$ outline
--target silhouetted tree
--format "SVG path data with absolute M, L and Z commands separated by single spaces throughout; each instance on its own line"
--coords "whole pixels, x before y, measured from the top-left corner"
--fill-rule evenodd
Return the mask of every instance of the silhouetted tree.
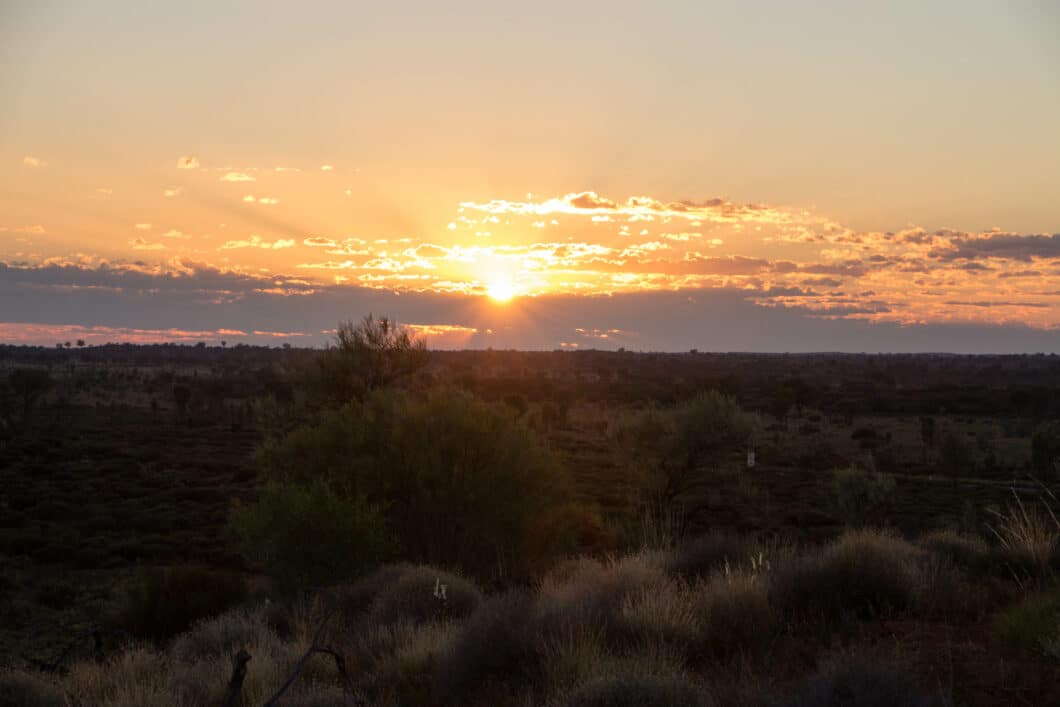
M 82 348 L 86 345 L 86 344 L 85 340 L 79 338 L 76 342 L 77 347 Z
M 346 322 L 339 325 L 334 343 L 321 356 L 322 384 L 332 397 L 342 401 L 361 399 L 373 391 L 391 384 L 419 370 L 427 363 L 428 355 L 424 339 L 415 339 L 409 329 L 385 317 L 376 318 L 370 313 L 359 323 Z
M 716 391 L 710 391 L 671 409 L 648 411 L 617 427 L 615 437 L 627 457 L 646 472 L 646 479 L 650 501 L 666 506 L 710 479 L 704 472 L 735 464 L 742 458 L 747 443 L 758 424 L 756 416 L 744 411 L 735 400 Z

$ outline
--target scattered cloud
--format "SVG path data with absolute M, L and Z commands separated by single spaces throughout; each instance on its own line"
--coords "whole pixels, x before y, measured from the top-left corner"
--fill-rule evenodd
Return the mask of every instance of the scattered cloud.
M 183 193 L 183 187 L 176 187 L 163 190 L 163 195 L 167 198 L 173 198 L 179 196 Z
M 326 171 L 325 172 L 334 170 L 334 166 L 329 164 L 325 164 L 320 167 L 321 172 L 322 171 Z
M 182 156 L 177 161 L 176 165 L 178 169 L 196 169 L 200 167 L 199 161 L 193 156 Z
M 256 197 L 252 195 L 247 195 L 243 197 L 242 201 L 246 203 L 256 203 L 262 205 L 275 205 L 279 203 L 278 198 L 268 197 Z
M 25 156 L 23 159 L 22 164 L 27 167 L 34 168 L 39 168 L 47 165 L 47 163 L 36 157 L 30 156 Z
M 143 237 L 138 237 L 129 241 L 129 243 L 132 246 L 133 250 L 144 251 L 162 250 L 166 247 L 162 243 L 154 242 L 147 242 Z
M 135 229 L 144 231 L 151 230 L 153 226 L 149 223 L 135 223 Z
M 291 248 L 297 244 L 293 239 L 278 239 L 274 241 L 267 241 L 256 235 L 252 235 L 249 239 L 243 240 L 229 240 L 219 247 L 218 250 L 228 250 L 249 248 L 268 249 L 280 249 Z
M 256 181 L 256 178 L 243 172 L 229 171 L 224 174 L 220 179 L 221 181 L 228 182 L 252 182 Z

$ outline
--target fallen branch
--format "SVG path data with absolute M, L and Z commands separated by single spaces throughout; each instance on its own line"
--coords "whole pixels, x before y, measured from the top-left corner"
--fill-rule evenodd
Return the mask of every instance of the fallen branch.
M 239 707 L 241 704 L 241 696 L 242 688 L 247 672 L 247 664 L 252 656 L 245 649 L 241 649 L 232 659 L 233 671 L 222 703 L 222 707 Z

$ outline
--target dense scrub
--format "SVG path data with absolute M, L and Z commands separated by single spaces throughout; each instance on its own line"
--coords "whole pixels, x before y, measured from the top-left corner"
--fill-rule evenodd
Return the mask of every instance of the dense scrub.
M 958 586 L 939 581 L 938 564 L 949 561 L 950 545 L 931 538 L 917 546 L 890 534 L 862 530 L 850 533 L 822 547 L 797 549 L 776 545 L 768 557 L 755 542 L 725 541 L 727 561 L 711 571 L 676 571 L 709 542 L 700 540 L 677 552 L 645 551 L 606 560 L 583 558 L 559 564 L 530 587 L 486 594 L 468 579 L 427 566 L 390 565 L 356 583 L 333 588 L 315 597 L 283 604 L 254 603 L 201 621 L 162 647 L 130 644 L 100 664 L 80 661 L 60 676 L 12 670 L 0 676 L 0 695 L 18 696 L 9 704 L 126 706 L 219 704 L 231 670 L 229 658 L 241 648 L 251 654 L 244 704 L 259 704 L 285 680 L 315 639 L 344 657 L 355 696 L 372 705 L 548 705 L 552 707 L 601 707 L 635 705 L 775 705 L 779 707 L 859 705 L 943 706 L 952 703 L 954 687 L 923 676 L 916 656 L 890 652 L 861 633 L 882 618 L 920 620 L 946 591 L 952 608 L 971 600 Z M 296 706 L 344 705 L 344 683 L 328 655 L 313 656 L 283 703 Z M 1044 623 L 1060 627 L 1055 597 L 1010 612 L 997 629 L 1006 640 L 1022 641 L 1032 625 L 1045 637 Z M 948 569 L 968 581 L 967 570 L 948 563 Z M 1054 645 L 1046 640 L 1034 644 L 1040 653 Z

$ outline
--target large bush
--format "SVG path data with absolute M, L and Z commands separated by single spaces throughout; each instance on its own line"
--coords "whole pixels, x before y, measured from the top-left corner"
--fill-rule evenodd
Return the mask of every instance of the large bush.
M 395 391 L 381 391 L 324 416 L 318 425 L 302 428 L 266 448 L 262 460 L 271 477 L 294 481 L 325 480 L 346 497 L 363 497 L 383 507 L 405 555 L 414 560 L 457 567 L 484 575 L 518 571 L 534 560 L 527 551 L 532 529 L 537 546 L 550 546 L 540 539 L 536 521 L 569 498 L 567 479 L 554 458 L 528 428 L 513 420 L 507 411 L 456 391 L 437 391 L 420 398 Z
M 644 474 L 644 490 L 650 501 L 668 506 L 710 482 L 709 471 L 715 471 L 738 464 L 747 444 L 757 425 L 757 417 L 743 410 L 733 398 L 712 390 L 670 409 L 646 411 L 616 426 L 614 436 L 625 457 L 637 466 Z
M 260 563 L 279 581 L 289 587 L 317 585 L 353 578 L 377 564 L 393 550 L 393 542 L 380 512 L 358 496 L 340 497 L 321 478 L 305 483 L 272 482 L 267 484 L 257 502 L 249 506 L 237 505 L 232 511 L 229 526 L 243 554 L 253 561 Z

